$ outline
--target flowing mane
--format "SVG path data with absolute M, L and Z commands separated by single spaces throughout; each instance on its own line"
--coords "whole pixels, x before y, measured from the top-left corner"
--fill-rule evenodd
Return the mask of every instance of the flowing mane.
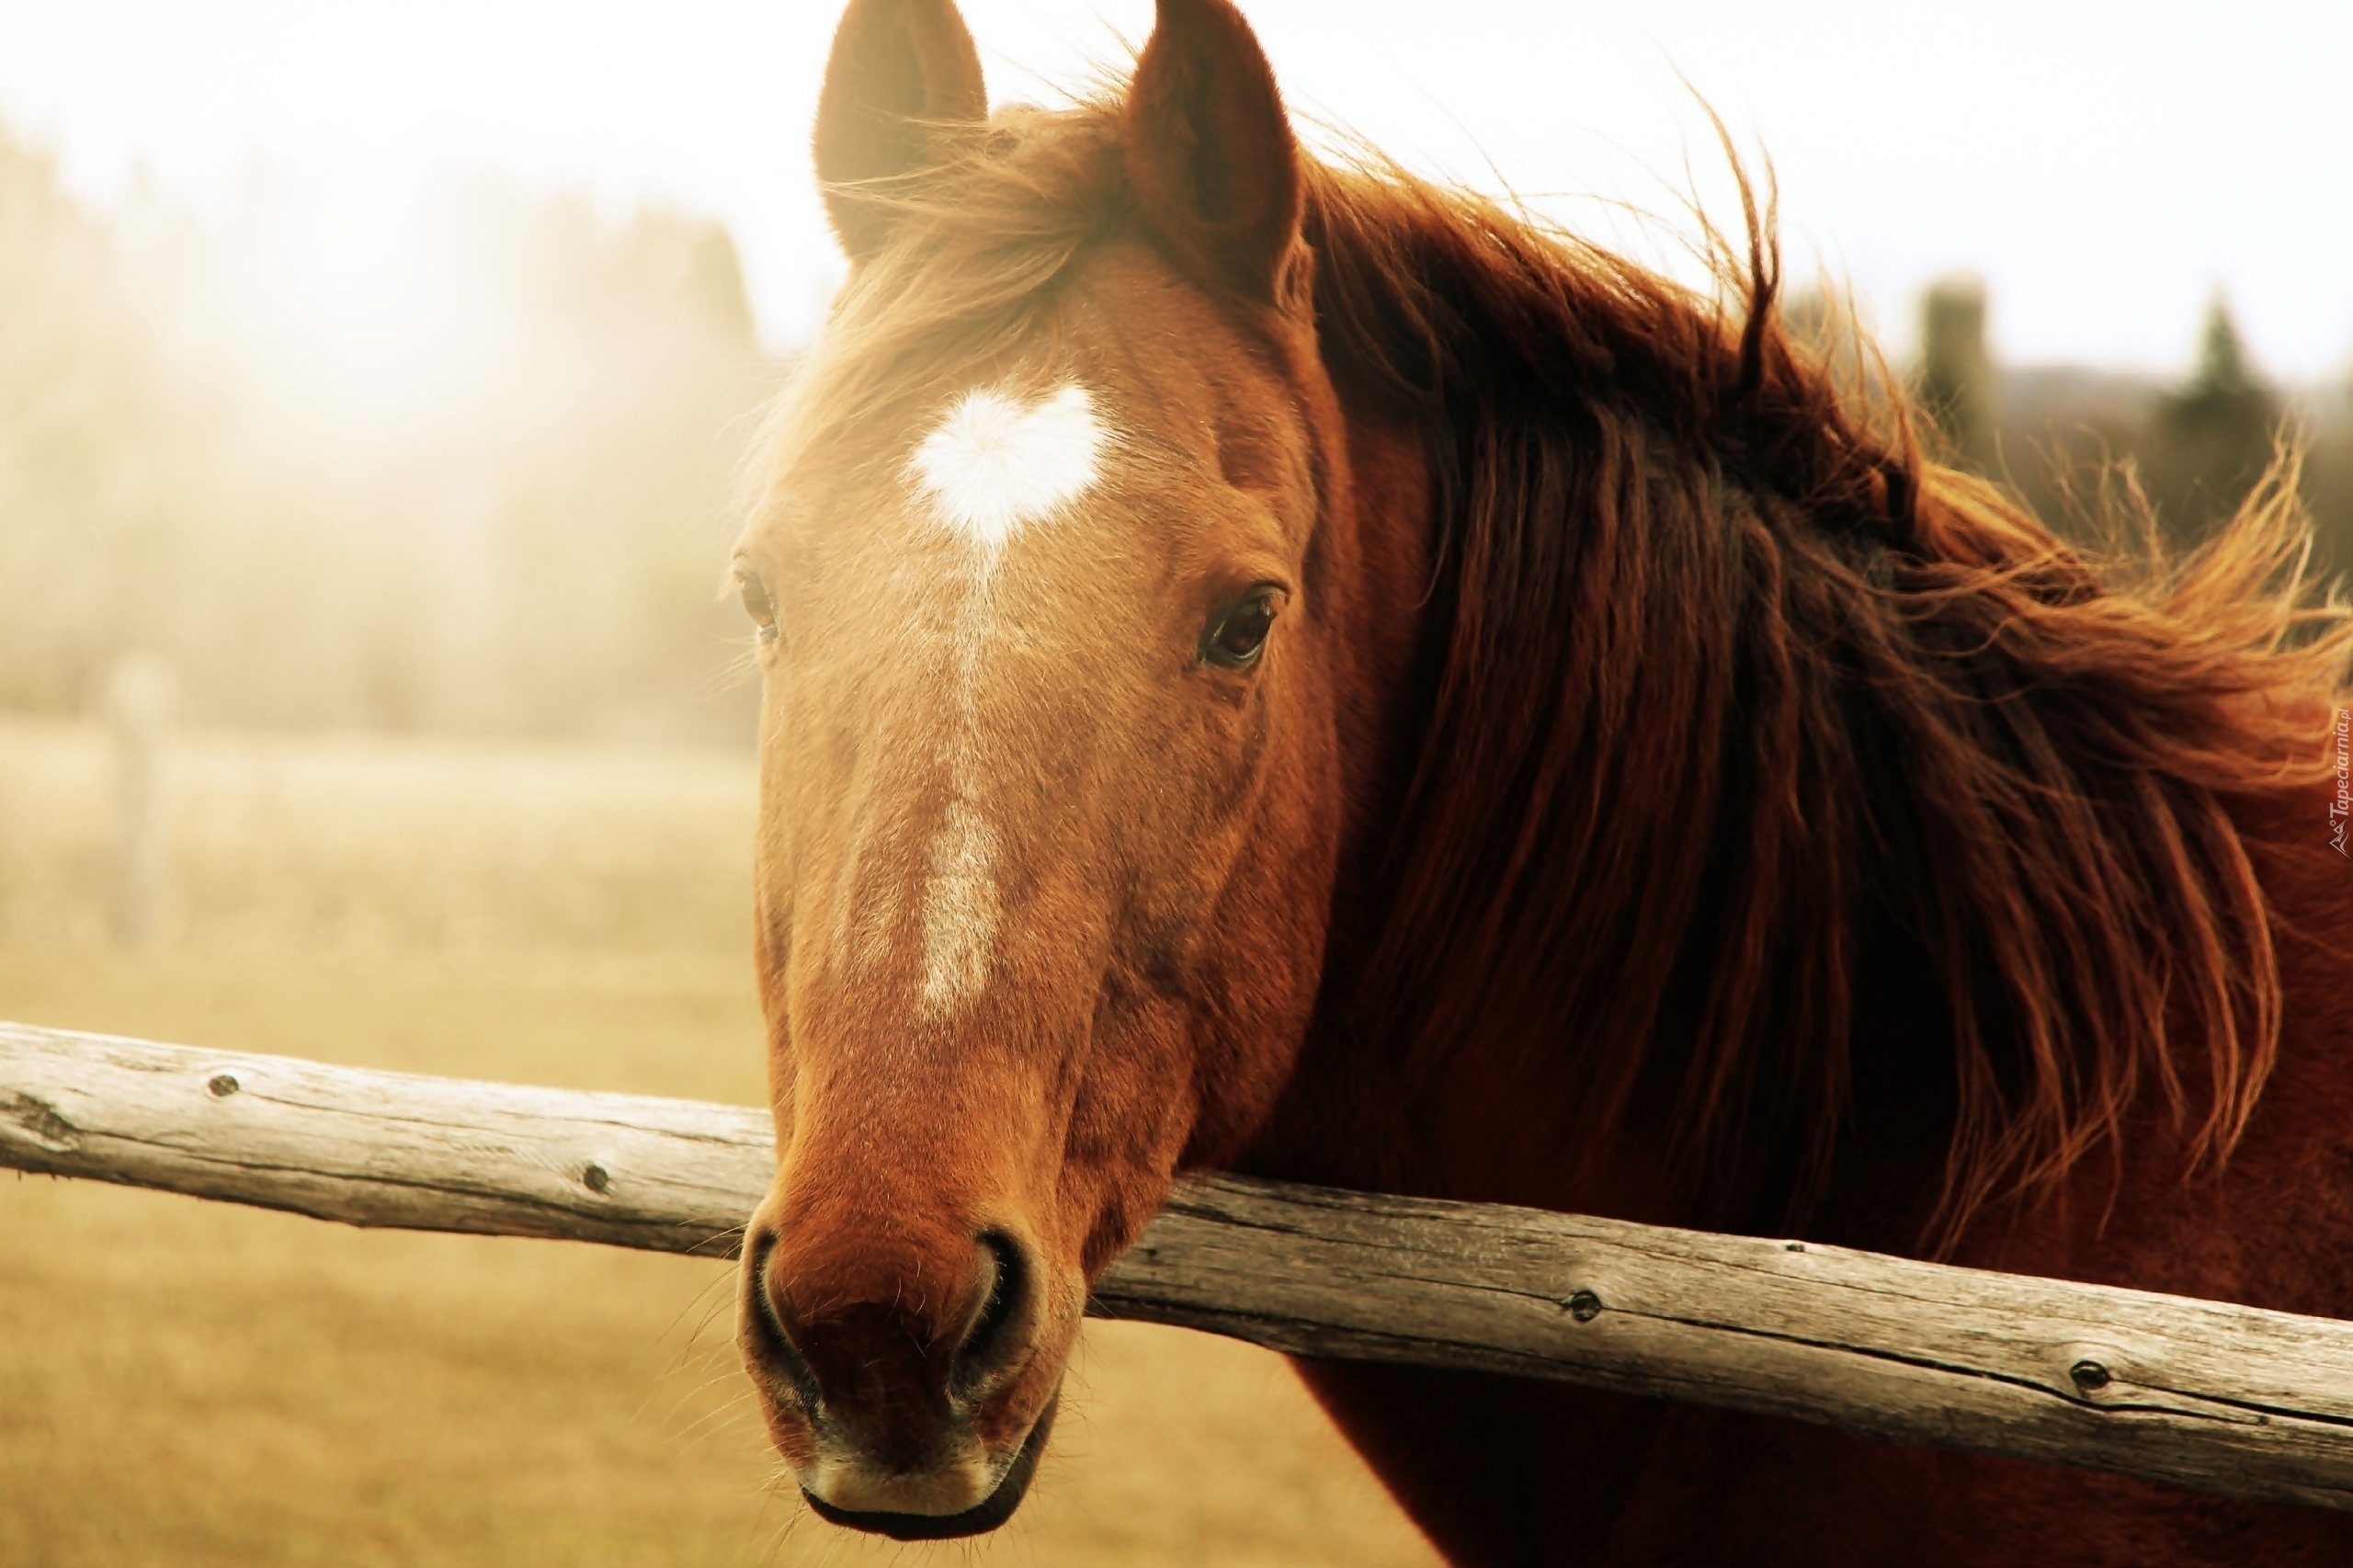
M 1414 1018 L 1426 1049 L 1505 1019 L 1553 1021 L 1529 1048 L 1574 1051 L 1597 1128 L 1647 1089 L 1667 1095 L 1685 1176 L 1760 1195 L 1722 1223 L 1771 1223 L 1819 1186 L 1863 1074 L 1926 1074 L 1949 1082 L 1950 1143 L 1934 1230 L 1948 1238 L 1991 1196 L 2053 1180 L 2109 1138 L 2148 1081 L 2191 1129 L 2190 1161 L 2226 1156 L 2264 1087 L 2281 1028 L 2279 971 L 2246 806 L 2327 777 L 2324 739 L 2349 642 L 2345 615 L 2299 592 L 2307 533 L 2288 466 L 2203 551 L 2170 561 L 2154 544 L 2100 572 L 1995 487 L 1928 460 L 1899 402 L 1874 416 L 1783 328 L 1770 221 L 1746 206 L 1746 250 L 1709 301 L 1477 198 L 1399 174 L 1316 168 L 1309 210 L 1327 356 L 1351 393 L 1425 423 L 1436 437 L 1441 565 L 1427 670 L 1432 695 L 1367 1014 Z M 1868 1042 L 1903 1060 L 1859 1062 L 1850 1028 L 1859 991 L 1895 975 L 1934 986 L 1904 1007 L 1923 1035 Z
M 2329 777 L 2325 738 L 2353 629 L 2297 585 L 2306 537 L 2290 468 L 2196 554 L 2127 553 L 2098 566 L 1994 487 L 1931 461 L 1898 400 L 1858 398 L 1782 325 L 1772 223 L 1753 204 L 1709 298 L 1481 198 L 1384 166 L 1305 162 L 1306 217 L 1323 350 L 1345 401 L 1418 428 L 1429 442 L 1437 569 L 1417 671 L 1413 763 L 1377 880 L 1381 916 L 1348 1016 L 1431 1061 L 1472 1040 L 1565 1063 L 1594 1128 L 1647 1103 L 1670 1129 L 1680 1176 L 1726 1226 L 1774 1224 L 1819 1188 L 1878 1081 L 1930 1085 L 1949 1143 L 1932 1244 L 1994 1197 L 2052 1181 L 2123 1131 L 2127 1108 L 2153 1084 L 2183 1130 L 2191 1164 L 2229 1154 L 2274 1063 L 2283 1009 L 2274 918 L 2259 881 L 2266 803 Z M 777 425 L 801 446 L 954 384 L 1032 337 L 1087 247 L 1133 230 L 1115 98 L 1066 109 L 1003 111 L 944 165 L 861 193 L 894 213 L 895 239 L 862 265 Z M 1858 1040 L 1852 1024 L 1870 987 L 1911 1031 Z

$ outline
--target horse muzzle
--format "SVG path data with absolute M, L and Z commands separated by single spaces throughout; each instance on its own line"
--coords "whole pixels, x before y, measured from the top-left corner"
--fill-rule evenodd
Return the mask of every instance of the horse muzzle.
M 824 1267 L 824 1249 L 783 1248 L 774 1229 L 756 1225 L 747 1248 L 739 1338 L 770 1434 L 814 1513 L 833 1523 L 903 1540 L 963 1537 L 993 1529 L 1008 1518 L 1025 1496 L 1051 1426 L 1060 1390 L 1059 1355 L 1049 1360 L 1040 1341 L 1045 1317 L 1029 1250 L 1001 1231 L 983 1233 L 971 1244 L 963 1278 L 936 1247 L 918 1259 L 863 1254 L 851 1269 Z

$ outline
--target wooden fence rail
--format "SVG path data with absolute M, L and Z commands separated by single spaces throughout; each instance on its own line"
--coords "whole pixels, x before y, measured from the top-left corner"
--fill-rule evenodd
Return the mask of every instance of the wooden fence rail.
M 1971 1270 L 1797 1243 L 1679 1231 L 1527 1210 L 1410 1199 L 1220 1176 L 1183 1181 L 1138 1244 L 1097 1283 L 1096 1312 L 1206 1329 L 1297 1354 L 1500 1371 L 1826 1423 L 1875 1437 L 2069 1462 L 2239 1495 L 2353 1508 L 2353 1324 L 2143 1292 Z M 0 1166 L 150 1187 L 361 1224 L 571 1239 L 665 1251 L 726 1256 L 771 1174 L 767 1116 L 739 1107 L 422 1077 L 0 1024 Z

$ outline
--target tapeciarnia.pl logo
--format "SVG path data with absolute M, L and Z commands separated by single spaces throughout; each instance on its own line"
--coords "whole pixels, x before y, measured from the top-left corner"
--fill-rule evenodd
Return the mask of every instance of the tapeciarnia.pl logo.
M 2330 845 L 2341 855 L 2353 859 L 2347 844 L 2348 817 L 2353 817 L 2353 712 L 2339 708 L 2336 712 L 2334 734 L 2336 779 L 2335 796 L 2329 806 Z

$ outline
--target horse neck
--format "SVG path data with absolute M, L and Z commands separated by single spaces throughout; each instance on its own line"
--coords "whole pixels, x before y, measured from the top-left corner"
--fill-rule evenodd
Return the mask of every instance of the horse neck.
M 1267 1175 L 1333 1185 L 1613 1213 L 1661 1221 L 1673 1221 L 1663 1119 L 1654 1133 L 1636 1116 L 1614 1127 L 1607 1159 L 1563 1158 L 1563 1140 L 1574 1119 L 1570 1051 L 1529 1052 L 1528 1041 L 1559 1034 L 1553 1018 L 1504 1019 L 1449 1040 L 1440 1064 L 1394 1019 L 1369 1016 L 1362 1006 L 1390 909 L 1396 846 L 1415 768 L 1434 766 L 1430 749 L 1438 629 L 1427 624 L 1441 540 L 1435 510 L 1438 437 L 1417 419 L 1390 418 L 1350 401 L 1345 406 L 1352 506 L 1326 552 L 1346 653 L 1339 671 L 1338 747 L 1347 763 L 1341 867 L 1330 917 L 1322 999 L 1289 1086 L 1271 1119 L 1237 1164 Z
M 1450 1059 L 1442 1081 L 1431 1082 L 1403 1037 L 1368 1028 L 1351 1001 L 1362 992 L 1384 912 L 1390 844 L 1426 737 L 1431 697 L 1420 651 L 1438 545 L 1433 510 L 1431 437 L 1416 425 L 1352 407 L 1346 412 L 1352 503 L 1347 526 L 1325 549 L 1326 597 L 1337 602 L 1343 655 L 1337 671 L 1336 740 L 1347 767 L 1341 864 L 1330 920 L 1322 1001 L 1282 1100 L 1235 1165 L 1247 1172 L 1336 1186 L 1665 1218 L 1638 1134 L 1612 1154 L 1597 1190 L 1590 1174 L 1573 1190 L 1560 1183 L 1558 1094 L 1540 1084 L 1523 1099 L 1498 1098 L 1492 1087 L 1525 1066 L 1503 1062 L 1497 1035 L 1484 1032 Z
M 1283 1099 L 1241 1164 L 1297 1180 L 1600 1212 L 1666 1223 L 1776 1222 L 1698 1211 L 1678 1187 L 1671 1156 L 1673 1112 L 1638 1098 L 1582 1145 L 1574 1050 L 1557 1017 L 1493 1018 L 1448 1040 L 1443 1071 L 1433 1073 L 1404 1029 L 1352 1004 L 1368 990 L 1389 860 L 1409 773 L 1421 755 L 1430 713 L 1427 673 L 1396 653 L 1415 642 L 1435 550 L 1431 500 L 1432 449 L 1414 428 L 1355 413 L 1348 426 L 1356 494 L 1349 536 L 1335 542 L 1355 660 L 1343 669 L 1340 740 L 1357 772 L 1347 781 L 1347 849 L 1332 916 L 1323 1000 Z M 1913 1245 L 1938 1200 L 1944 1153 L 1954 1131 L 1954 1032 L 1944 977 L 1907 936 L 1902 909 L 1857 906 L 1837 915 L 1856 936 L 1847 1118 L 1858 1132 L 1842 1145 L 1837 1210 L 1821 1216 L 1827 1233 L 1870 1244 Z M 2268 894 L 2284 926 L 2305 934 L 2280 950 L 2290 1026 L 2328 1040 L 2353 1040 L 2353 1007 L 2328 999 L 2353 946 L 2353 903 L 2320 827 L 2307 854 L 2289 824 L 2299 813 L 2325 825 L 2325 803 L 2298 798 L 2245 803 L 2247 841 L 2283 846 L 2262 857 Z M 1891 876 L 1851 835 L 1798 852 L 1832 857 L 1849 895 Z M 1791 1124 L 1764 1127 L 1756 1169 L 1785 1175 L 1816 1130 Z M 1881 801 L 1906 793 L 1901 757 L 1848 780 Z M 1669 1040 L 1658 1058 L 1662 1077 L 1677 1072 Z

